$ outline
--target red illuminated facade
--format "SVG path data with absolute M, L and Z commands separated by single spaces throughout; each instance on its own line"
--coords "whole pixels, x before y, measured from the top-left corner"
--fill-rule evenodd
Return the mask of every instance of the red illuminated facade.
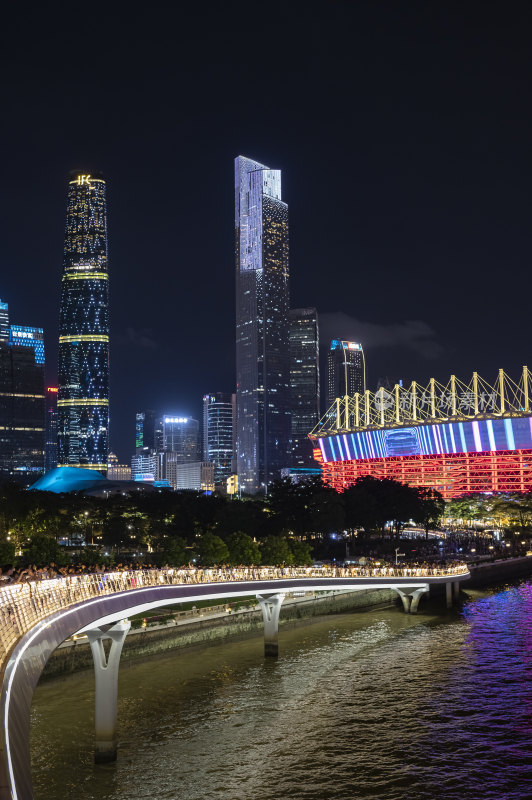
M 515 492 L 532 492 L 532 450 L 518 450 L 503 452 L 481 452 L 452 454 L 407 456 L 345 461 L 323 462 L 321 450 L 315 447 L 313 456 L 322 468 L 324 482 L 341 492 L 361 477 L 368 475 L 378 478 L 390 478 L 414 486 L 430 487 L 438 490 L 447 499 L 470 493 Z

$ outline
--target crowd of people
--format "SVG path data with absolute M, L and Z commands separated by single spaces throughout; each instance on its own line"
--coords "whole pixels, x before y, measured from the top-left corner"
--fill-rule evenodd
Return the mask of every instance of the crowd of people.
M 144 576 L 149 584 L 168 583 L 198 583 L 228 581 L 263 580 L 275 578 L 292 577 L 299 578 L 320 576 L 329 578 L 392 577 L 425 577 L 461 573 L 467 570 L 466 566 L 458 562 L 414 562 L 394 565 L 385 563 L 379 561 L 356 565 L 323 565 L 308 567 L 258 566 L 240 566 L 236 567 L 223 565 L 210 568 L 202 568 L 189 565 L 185 567 L 170 567 L 167 563 L 162 569 L 151 564 L 121 563 L 110 568 L 99 564 L 89 566 L 82 564 L 60 567 L 52 563 L 39 567 L 35 565 L 17 569 L 11 566 L 0 569 L 0 587 L 14 584 L 37 583 L 45 580 L 66 578 L 71 579 L 87 576 L 112 576 L 122 573 Z

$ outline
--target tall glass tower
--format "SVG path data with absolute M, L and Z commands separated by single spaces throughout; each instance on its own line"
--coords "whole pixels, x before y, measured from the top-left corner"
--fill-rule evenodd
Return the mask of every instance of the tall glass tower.
M 236 262 L 236 359 L 237 381 L 237 469 L 240 487 L 246 492 L 267 491 L 268 484 L 280 476 L 280 470 L 289 464 L 290 412 L 289 342 L 289 277 L 288 260 L 289 244 L 288 205 L 281 200 L 281 172 L 241 156 L 235 159 L 235 240 Z
M 83 174 L 71 173 L 69 182 L 60 314 L 58 402 L 58 466 L 76 466 L 98 470 L 106 475 L 108 459 L 109 401 L 109 341 L 106 186 L 102 174 Z
M 319 335 L 318 316 L 316 308 L 299 308 L 290 310 L 290 372 L 291 394 L 291 429 L 292 467 L 315 468 L 311 442 L 307 436 L 319 421 L 320 387 L 319 360 Z
M 357 393 L 362 393 L 366 390 L 365 382 L 365 359 L 362 344 L 354 342 L 333 339 L 328 352 L 327 408 L 328 410 L 337 397 L 351 396 Z

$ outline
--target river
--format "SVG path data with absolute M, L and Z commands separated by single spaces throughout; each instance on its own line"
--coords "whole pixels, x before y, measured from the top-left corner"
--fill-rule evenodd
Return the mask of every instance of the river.
M 122 665 L 119 689 L 119 755 L 116 764 L 93 766 L 93 676 L 86 672 L 42 683 L 35 692 L 32 714 L 32 761 L 36 800 L 132 800 L 286 800 L 512 800 L 532 796 L 532 584 L 524 582 L 487 593 L 472 592 L 461 613 L 406 615 L 396 608 L 317 618 L 313 623 L 280 631 L 280 659 L 264 660 L 262 638 L 183 650 Z

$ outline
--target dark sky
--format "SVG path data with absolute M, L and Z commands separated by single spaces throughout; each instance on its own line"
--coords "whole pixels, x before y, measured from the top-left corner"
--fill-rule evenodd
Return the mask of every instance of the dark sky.
M 385 375 L 422 381 L 433 376 L 445 382 L 451 372 L 466 380 L 474 369 L 489 380 L 501 366 L 514 375 L 529 361 L 532 157 L 531 66 L 532 8 L 529 3 L 425 2 L 272 2 L 264 3 L 206 3 L 184 7 L 152 1 L 135 12 L 133 4 L 29 4 L 2 20 L 2 145 L 0 298 L 9 302 L 12 322 L 45 327 L 49 381 L 55 383 L 56 345 L 67 177 L 69 169 L 104 170 L 108 185 L 111 310 L 111 445 L 124 460 L 133 448 L 135 410 L 148 406 L 198 417 L 203 393 L 234 388 L 234 156 L 245 154 L 283 172 L 283 197 L 290 206 L 292 304 L 317 306 L 324 340 L 334 335 L 362 340 L 366 349 L 370 383 Z

